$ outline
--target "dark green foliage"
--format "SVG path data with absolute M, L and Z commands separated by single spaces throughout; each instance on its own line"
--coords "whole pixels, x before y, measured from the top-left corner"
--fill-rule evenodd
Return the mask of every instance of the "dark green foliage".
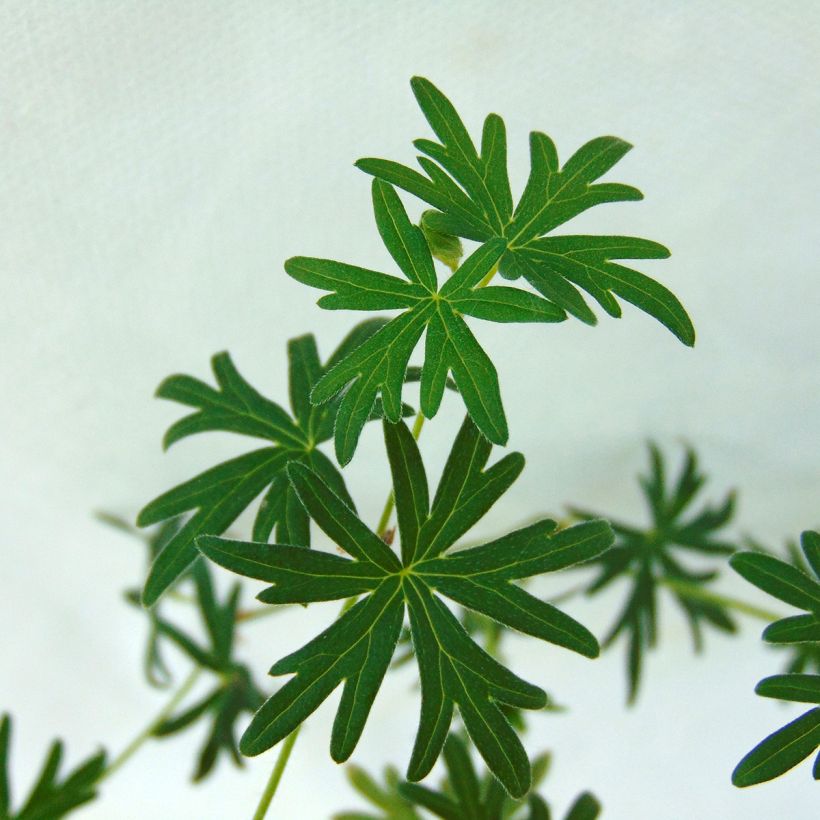
M 99 752 L 63 776 L 59 774 L 63 756 L 63 744 L 56 740 L 51 746 L 39 775 L 23 805 L 17 810 L 13 810 L 10 783 L 10 743 L 12 724 L 10 716 L 5 714 L 0 721 L 0 817 L 4 820 L 58 820 L 97 797 L 97 785 L 106 768 L 106 755 L 104 751 Z
M 337 459 L 344 465 L 352 459 L 360 433 L 380 394 L 386 418 L 393 423 L 400 419 L 402 389 L 411 354 L 426 331 L 424 364 L 421 370 L 420 408 L 427 418 L 437 414 L 450 371 L 474 423 L 491 442 L 505 444 L 508 434 L 496 369 L 466 324 L 463 315 L 499 322 L 559 322 L 566 318 L 564 310 L 544 298 L 520 289 L 484 285 L 492 275 L 505 248 L 502 239 L 491 240 L 472 253 L 443 285 L 439 285 L 428 241 L 420 228 L 412 224 L 395 190 L 385 182 L 374 180 L 372 188 L 374 213 L 380 236 L 404 278 L 325 259 L 294 257 L 285 262 L 285 271 L 299 282 L 330 292 L 319 300 L 319 305 L 328 309 L 377 310 L 400 309 L 402 313 L 379 329 L 374 335 L 324 374 L 312 391 L 310 401 L 322 405 L 346 389 L 336 417 L 335 440 Z M 441 241 L 436 240 L 436 252 L 441 255 Z
M 663 456 L 655 444 L 649 444 L 650 472 L 639 480 L 648 506 L 651 522 L 646 529 L 611 521 L 616 538 L 615 547 L 595 560 L 601 570 L 588 588 L 588 594 L 595 594 L 621 577 L 629 581 L 629 592 L 624 606 L 603 642 L 604 647 L 610 646 L 622 633 L 628 636 L 627 660 L 630 704 L 637 698 L 645 651 L 654 647 L 658 638 L 657 592 L 660 585 L 667 586 L 686 616 L 690 627 L 696 651 L 702 648 L 702 625 L 711 625 L 725 632 L 734 632 L 736 627 L 726 608 L 709 600 L 701 600 L 676 588 L 676 582 L 686 586 L 704 587 L 718 575 L 717 571 L 693 572 L 681 564 L 676 553 L 686 551 L 712 556 L 729 555 L 735 550 L 732 544 L 717 537 L 716 533 L 730 522 L 734 509 L 734 494 L 730 493 L 719 506 L 707 505 L 695 513 L 690 510 L 706 478 L 699 470 L 695 453 L 687 448 L 683 466 L 674 484 L 669 485 Z M 581 518 L 592 518 L 597 514 L 574 508 L 572 513 Z
M 415 782 L 426 776 L 438 758 L 457 704 L 467 730 L 486 763 L 512 795 L 522 796 L 530 786 L 530 765 L 522 745 L 498 705 L 505 704 L 524 709 L 541 709 L 547 701 L 543 690 L 519 678 L 481 649 L 469 636 L 438 595 L 496 619 L 507 626 L 592 657 L 598 654 L 597 640 L 583 626 L 555 608 L 526 593 L 514 581 L 589 560 L 608 548 L 613 538 L 608 523 L 595 520 L 557 533 L 553 521 L 542 521 L 478 547 L 446 553 L 506 491 L 523 469 L 523 456 L 513 452 L 485 470 L 492 447 L 467 417 L 456 439 L 432 502 L 417 443 L 403 422 L 383 424 L 391 469 L 401 543 L 401 559 L 371 531 L 321 476 L 303 464 L 290 464 L 288 471 L 293 488 L 313 520 L 348 557 L 281 544 L 269 545 L 201 536 L 196 544 L 207 557 L 232 571 L 273 584 L 258 597 L 268 603 L 306 603 L 364 596 L 322 634 L 272 667 L 271 674 L 294 676 L 260 708 L 239 744 L 244 754 L 257 755 L 281 741 L 315 710 L 342 681 L 345 685 L 331 737 L 331 756 L 342 762 L 353 752 L 397 643 L 405 610 L 409 611 L 413 643 L 419 667 L 422 695 L 420 724 L 407 776 Z
M 805 612 L 787 617 L 770 624 L 762 634 L 765 641 L 776 644 L 810 644 L 817 652 L 820 635 L 820 533 L 807 531 L 801 537 L 803 559 L 789 563 L 761 552 L 744 552 L 735 554 L 730 560 L 732 567 L 749 582 L 781 601 Z M 815 752 L 820 746 L 820 706 L 816 706 L 800 717 L 768 736 L 743 758 L 733 772 L 732 781 L 736 786 L 744 787 L 771 780 L 781 775 Z M 820 674 L 788 673 L 766 678 L 759 682 L 755 690 L 759 695 L 792 702 L 820 704 Z M 820 754 L 817 754 L 813 770 L 814 779 L 820 779 Z
M 475 769 L 466 744 L 458 735 L 450 733 L 444 747 L 446 776 L 438 790 L 412 783 L 400 782 L 394 770 L 387 770 L 384 787 L 378 785 L 358 767 L 349 773 L 352 784 L 363 797 L 383 812 L 380 816 L 357 812 L 348 812 L 337 815 L 333 820 L 420 820 L 421 815 L 415 811 L 414 806 L 446 820 L 549 820 L 551 814 L 546 802 L 539 795 L 532 793 L 527 797 L 515 798 L 508 795 L 491 772 L 487 771 L 480 778 Z M 600 811 L 600 803 L 589 793 L 583 793 L 574 803 L 565 816 L 565 820 L 595 820 Z M 546 753 L 533 760 L 533 788 L 538 786 L 548 771 L 550 758 Z
M 339 471 L 316 446 L 331 438 L 340 401 L 332 401 L 320 407 L 312 406 L 309 397 L 316 383 L 341 360 L 375 334 L 384 324 L 383 320 L 375 319 L 360 324 L 348 335 L 325 364 L 321 364 L 313 335 L 291 339 L 288 344 L 291 416 L 281 406 L 261 395 L 240 375 L 227 352 L 213 356 L 212 365 L 219 389 L 188 375 L 172 375 L 161 384 L 156 395 L 197 409 L 171 426 L 163 439 L 165 448 L 185 437 L 207 431 L 221 430 L 266 440 L 273 445 L 256 449 L 210 469 L 159 496 L 141 511 L 136 522 L 143 527 L 185 514 L 193 514 L 166 545 L 154 561 L 143 591 L 143 602 L 150 607 L 187 568 L 197 556 L 194 540 L 200 534 L 222 534 L 264 490 L 265 495 L 254 522 L 253 538 L 266 541 L 275 528 L 277 540 L 292 544 L 309 545 L 309 520 L 288 483 L 285 469 L 290 460 L 304 463 L 321 475 L 348 504 L 352 504 Z
M 415 141 L 422 173 L 392 161 L 370 158 L 358 160 L 357 167 L 424 200 L 436 209 L 425 216 L 424 225 L 439 232 L 485 243 L 503 240 L 502 275 L 509 279 L 523 278 L 555 305 L 591 325 L 597 320 L 578 289 L 586 291 L 610 316 L 619 317 L 622 312 L 616 296 L 631 303 L 663 323 L 686 345 L 694 345 L 695 333 L 688 315 L 676 297 L 657 281 L 612 260 L 668 258 L 668 249 L 650 240 L 619 236 L 544 236 L 581 213 L 598 204 L 643 199 L 641 192 L 629 185 L 596 182 L 631 149 L 631 144 L 612 136 L 599 137 L 585 144 L 560 167 L 556 147 L 548 136 L 537 131 L 530 134 L 531 173 L 515 209 L 508 176 L 505 122 L 496 114 L 487 115 L 478 151 L 453 105 L 430 81 L 416 76 L 410 84 L 420 107 L 440 143 L 423 138 Z
M 804 673 L 809 672 L 820 673 L 820 623 L 809 614 L 784 618 L 781 622 L 772 624 L 763 632 L 763 638 L 775 648 L 788 652 L 790 656 L 784 668 L 784 673 Z M 784 558 L 787 562 L 805 574 L 810 575 L 811 569 L 796 541 L 790 539 L 786 544 L 785 556 L 780 556 L 754 539 L 746 538 L 746 545 L 753 551 Z
M 254 683 L 249 669 L 234 658 L 237 615 L 240 593 L 239 584 L 233 586 L 224 602 L 220 603 L 216 597 L 209 569 L 203 562 L 198 562 L 190 571 L 195 586 L 197 606 L 208 638 L 208 646 L 204 646 L 167 620 L 156 615 L 156 627 L 159 635 L 173 643 L 199 667 L 209 670 L 216 678 L 216 685 L 198 701 L 172 716 L 156 727 L 153 733 L 155 737 L 166 737 L 177 733 L 204 720 L 210 720 L 209 729 L 199 754 L 193 777 L 196 783 L 211 774 L 219 754 L 223 752 L 241 766 L 243 762 L 236 742 L 236 723 L 247 713 L 252 713 L 263 703 L 264 697 Z

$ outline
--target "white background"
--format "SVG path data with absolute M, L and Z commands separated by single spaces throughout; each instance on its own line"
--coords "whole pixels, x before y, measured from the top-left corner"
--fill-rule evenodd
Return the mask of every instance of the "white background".
M 158 441 L 179 410 L 150 396 L 161 378 L 175 371 L 207 377 L 210 354 L 227 348 L 255 386 L 285 402 L 285 339 L 312 329 L 326 354 L 358 316 L 318 310 L 314 293 L 284 276 L 281 262 L 293 254 L 325 255 L 376 268 L 390 263 L 371 222 L 368 179 L 351 165 L 366 154 L 412 162 L 411 138 L 430 135 L 409 91 L 409 76 L 423 73 L 446 90 L 474 132 L 489 109 L 506 116 L 513 182 L 519 192 L 527 170 L 527 130 L 551 133 L 564 159 L 586 139 L 611 132 L 637 145 L 608 177 L 641 187 L 647 200 L 590 211 L 569 230 L 642 235 L 670 246 L 673 259 L 641 266 L 676 291 L 695 319 L 699 344 L 687 350 L 657 323 L 626 305 L 622 321 L 519 327 L 473 323 L 499 367 L 513 446 L 529 458 L 523 478 L 479 528 L 486 535 L 572 501 L 632 518 L 643 514 L 633 478 L 644 462 L 643 441 L 652 436 L 675 452 L 682 438 L 699 446 L 715 499 L 731 485 L 741 490 L 738 528 L 775 544 L 820 521 L 817 258 L 820 7 L 814 2 L 413 2 L 4 2 L 0 4 L 0 358 L 2 385 L 0 624 L 0 706 L 15 714 L 14 771 L 18 799 L 53 735 L 67 737 L 72 762 L 102 743 L 116 753 L 163 702 L 139 677 L 144 624 L 119 596 L 142 572 L 141 546 L 93 521 L 94 508 L 131 515 L 152 496 L 249 445 L 221 434 L 190 439 L 163 456 Z M 567 715 L 534 718 L 526 743 L 532 752 L 552 748 L 557 762 L 544 791 L 559 815 L 583 787 L 598 793 L 611 820 L 810 818 L 817 795 L 808 764 L 770 785 L 739 792 L 728 783 L 733 765 L 761 738 L 799 712 L 753 695 L 755 681 L 780 669 L 781 657 L 761 647 L 759 622 L 745 620 L 739 638 L 708 635 L 708 654 L 693 658 L 684 625 L 673 608 L 663 607 L 663 647 L 650 658 L 640 704 L 625 711 L 622 647 L 593 663 L 533 642 L 510 642 L 513 667 L 572 708 Z M 274 760 L 269 753 L 238 772 L 223 760 L 215 777 L 194 790 L 186 784 L 198 738 L 195 733 L 144 748 L 83 818 L 245 818 L 251 814 Z M 335 697 L 306 724 L 271 816 L 314 819 L 360 805 L 326 752 Z M 418 707 L 409 670 L 387 681 L 353 759 L 372 768 L 408 760 Z M 330 605 L 282 615 L 249 627 L 242 651 L 260 674 L 334 615 Z M 368 430 L 348 474 L 351 489 L 369 521 L 378 516 L 387 476 L 377 429 Z M 452 397 L 423 435 L 424 455 L 438 466 L 461 413 Z M 620 605 L 622 589 L 611 596 L 567 606 L 601 635 Z M 727 570 L 719 588 L 776 607 Z M 543 581 L 545 595 L 575 581 L 569 575 Z

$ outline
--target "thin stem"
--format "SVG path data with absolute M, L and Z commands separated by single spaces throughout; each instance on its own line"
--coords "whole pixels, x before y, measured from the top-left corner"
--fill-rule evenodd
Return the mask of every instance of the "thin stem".
M 476 288 L 482 288 L 487 286 L 497 273 L 498 269 L 498 265 L 496 263 L 490 271 L 481 281 Z
M 383 537 L 387 531 L 390 520 L 395 507 L 395 498 L 392 490 L 388 496 L 380 518 L 376 528 L 376 533 Z M 418 441 L 424 425 L 425 417 L 420 409 L 416 414 L 412 431 L 413 438 Z
M 301 723 L 286 738 L 278 756 L 272 772 L 253 817 L 253 820 L 264 820 L 276 792 L 301 728 Z
M 202 670 L 201 666 L 195 666 L 187 677 L 160 712 L 156 716 L 124 749 L 111 763 L 101 775 L 100 780 L 108 778 L 122 767 L 140 748 L 153 734 L 157 727 L 161 725 L 177 708 L 194 686 Z
M 691 599 L 699 600 L 732 609 L 744 614 L 769 622 L 779 620 L 784 616 L 731 597 L 712 592 L 693 584 L 675 579 L 661 578 L 659 582 L 673 591 Z

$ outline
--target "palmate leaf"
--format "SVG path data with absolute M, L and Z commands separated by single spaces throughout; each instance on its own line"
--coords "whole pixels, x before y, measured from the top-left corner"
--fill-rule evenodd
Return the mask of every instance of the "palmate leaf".
M 645 652 L 657 645 L 658 636 L 657 600 L 659 587 L 667 587 L 685 614 L 691 630 L 695 651 L 702 649 L 702 626 L 710 625 L 724 632 L 734 632 L 737 628 L 726 607 L 685 594 L 675 584 L 705 586 L 717 577 L 717 571 L 695 572 L 688 569 L 677 559 L 676 553 L 687 551 L 709 556 L 729 555 L 735 547 L 715 535 L 732 520 L 735 498 L 732 492 L 717 506 L 707 505 L 697 512 L 690 511 L 706 479 L 699 469 L 696 454 L 690 449 L 686 450 L 684 463 L 675 482 L 670 484 L 663 455 L 654 443 L 649 445 L 650 471 L 639 479 L 648 508 L 651 522 L 646 529 L 612 521 L 616 539 L 614 548 L 596 559 L 600 570 L 587 589 L 588 594 L 595 594 L 620 578 L 629 580 L 629 593 L 620 613 L 603 642 L 604 647 L 611 646 L 620 635 L 627 635 L 628 702 L 633 704 L 638 694 Z M 598 514 L 573 507 L 570 511 L 579 518 L 594 518 Z
M 256 498 L 267 489 L 254 523 L 253 538 L 266 541 L 275 528 L 277 539 L 290 544 L 309 545 L 309 520 L 288 482 L 285 469 L 290 460 L 305 463 L 321 475 L 352 506 L 340 472 L 316 446 L 332 437 L 339 400 L 317 407 L 310 404 L 310 393 L 322 376 L 381 329 L 385 321 L 374 318 L 355 327 L 325 364 L 321 363 L 313 335 L 291 339 L 288 345 L 291 416 L 279 405 L 258 393 L 239 373 L 227 352 L 214 356 L 212 366 L 219 390 L 189 375 L 172 375 L 161 384 L 156 395 L 197 409 L 172 425 L 164 437 L 165 448 L 185 437 L 207 431 L 227 431 L 269 441 L 273 445 L 257 449 L 213 467 L 159 496 L 140 511 L 137 522 L 141 528 L 188 513 L 194 513 L 155 558 L 143 591 L 143 603 L 151 607 L 198 556 L 193 540 L 200 534 L 222 534 Z
M 401 780 L 399 773 L 393 766 L 386 766 L 383 775 L 383 785 L 378 782 L 361 767 L 351 764 L 346 767 L 346 775 L 352 787 L 379 811 L 378 815 L 357 811 L 344 811 L 334 815 L 332 820 L 422 820 L 421 815 L 416 812 L 411 801 L 399 793 L 398 787 Z
M 221 752 L 240 766 L 244 763 L 238 749 L 235 724 L 247 713 L 253 713 L 263 703 L 264 697 L 255 684 L 247 666 L 237 661 L 234 656 L 237 618 L 240 592 L 239 584 L 233 587 L 224 602 L 218 602 L 208 566 L 199 561 L 190 570 L 195 585 L 197 607 L 210 645 L 205 646 L 172 623 L 156 614 L 155 618 L 157 634 L 172 643 L 197 665 L 212 672 L 218 682 L 209 692 L 192 705 L 185 706 L 179 714 L 171 715 L 154 729 L 153 736 L 158 738 L 171 736 L 207 719 L 210 724 L 197 760 L 193 776 L 194 782 L 200 782 L 212 772 Z
M 757 551 L 736 553 L 730 560 L 732 567 L 749 582 L 781 601 L 802 610 L 803 614 L 783 618 L 769 625 L 763 633 L 764 640 L 777 644 L 811 644 L 816 652 L 820 635 L 820 532 L 806 531 L 801 535 L 802 561 L 794 560 L 790 563 Z M 736 786 L 744 787 L 774 779 L 794 767 L 820 747 L 820 706 L 816 706 L 800 717 L 768 736 L 743 758 L 733 772 L 732 781 Z M 820 675 L 793 672 L 768 677 L 760 681 L 755 690 L 759 695 L 794 702 L 820 704 Z M 820 779 L 820 752 L 813 767 L 814 779 Z
M 403 311 L 321 377 L 311 393 L 311 402 L 321 405 L 345 390 L 336 418 L 335 441 L 337 459 L 343 464 L 349 462 L 377 397 L 381 396 L 385 417 L 393 423 L 400 419 L 402 388 L 411 355 L 425 331 L 425 356 L 421 374 L 420 410 L 429 418 L 437 414 L 450 371 L 473 421 L 490 441 L 503 445 L 509 437 L 495 367 L 466 324 L 463 315 L 499 322 L 558 322 L 566 318 L 563 310 L 548 300 L 527 291 L 509 287 L 481 286 L 486 277 L 492 274 L 505 248 L 502 239 L 489 240 L 465 260 L 449 279 L 439 288 L 430 249 L 421 229 L 411 223 L 393 187 L 377 179 L 372 185 L 374 213 L 381 238 L 405 279 L 326 259 L 295 257 L 285 263 L 286 272 L 301 283 L 331 292 L 320 299 L 318 305 L 330 309 L 377 310 L 399 309 Z
M 407 775 L 411 781 L 421 780 L 432 768 L 446 739 L 455 705 L 479 753 L 510 794 L 521 797 L 531 784 L 527 754 L 500 708 L 501 703 L 532 710 L 545 706 L 545 692 L 513 674 L 474 643 L 439 595 L 496 619 L 507 626 L 595 658 L 598 642 L 580 623 L 516 586 L 514 581 L 589 560 L 608 548 L 613 537 L 608 523 L 595 520 L 557 533 L 553 521 L 542 521 L 478 547 L 447 553 L 454 543 L 478 521 L 515 480 L 523 468 L 523 456 L 513 452 L 486 469 L 491 447 L 468 416 L 456 439 L 434 498 L 430 500 L 426 475 L 416 442 L 403 422 L 383 424 L 391 469 L 401 543 L 401 559 L 370 529 L 315 471 L 297 462 L 287 468 L 291 483 L 312 519 L 348 557 L 296 547 L 243 542 L 200 536 L 196 545 L 211 560 L 239 574 L 271 583 L 259 599 L 269 603 L 305 603 L 364 596 L 323 633 L 273 666 L 270 674 L 294 676 L 260 708 L 241 740 L 240 749 L 247 755 L 259 754 L 282 740 L 315 710 L 341 682 L 345 682 L 331 737 L 331 756 L 344 762 L 355 748 L 399 638 L 405 609 L 409 614 L 422 691 L 420 724 Z
M 548 136 L 537 131 L 530 134 L 531 171 L 524 192 L 514 208 L 508 175 L 505 122 L 496 114 L 489 114 L 485 121 L 478 151 L 454 106 L 429 80 L 415 76 L 410 85 L 424 115 L 440 142 L 423 139 L 414 141 L 422 173 L 392 161 L 365 157 L 356 163 L 361 170 L 413 194 L 438 209 L 426 215 L 425 224 L 429 229 L 479 242 L 503 240 L 505 249 L 500 268 L 502 275 L 511 279 L 523 277 L 546 298 L 586 323 L 595 324 L 595 316 L 579 291 L 586 291 L 611 317 L 622 315 L 616 295 L 659 320 L 686 345 L 694 345 L 695 331 L 685 310 L 676 297 L 660 283 L 613 260 L 668 258 L 669 250 L 657 243 L 638 238 L 617 236 L 544 236 L 589 208 L 604 203 L 643 199 L 641 192 L 628 185 L 597 181 L 631 149 L 631 144 L 612 136 L 599 137 L 585 144 L 560 167 L 556 147 Z
M 61 776 L 60 772 L 63 756 L 63 744 L 56 740 L 50 748 L 42 768 L 23 805 L 13 810 L 10 783 L 10 742 L 12 727 L 11 716 L 4 714 L 0 723 L 0 816 L 5 820 L 55 820 L 64 817 L 97 797 L 97 785 L 106 768 L 106 755 L 104 750 L 89 758 L 68 773 Z
M 421 816 L 414 811 L 415 806 L 445 820 L 548 820 L 552 816 L 545 800 L 539 795 L 532 792 L 525 798 L 512 798 L 506 793 L 497 779 L 488 770 L 479 776 L 474 766 L 467 746 L 457 734 L 451 732 L 444 745 L 445 778 L 437 790 L 413 783 L 400 782 L 394 771 L 387 774 L 385 787 L 380 786 L 357 767 L 351 781 L 359 793 L 380 810 L 379 816 L 350 812 L 337 815 L 334 820 L 402 820 L 415 820 Z M 565 816 L 565 820 L 595 820 L 601 808 L 596 798 L 586 791 L 577 798 Z M 542 754 L 533 761 L 533 790 L 541 783 L 550 766 L 550 755 Z

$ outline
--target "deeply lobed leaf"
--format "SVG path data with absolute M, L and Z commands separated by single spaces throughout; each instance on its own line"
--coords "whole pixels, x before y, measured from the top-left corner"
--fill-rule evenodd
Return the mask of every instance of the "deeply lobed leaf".
M 401 416 L 401 393 L 410 358 L 420 339 L 425 334 L 425 356 L 421 374 L 421 409 L 428 418 L 436 415 L 450 371 L 474 423 L 489 440 L 503 445 L 509 436 L 495 368 L 462 317 L 466 315 L 497 322 L 558 322 L 566 318 L 563 309 L 536 294 L 509 287 L 481 287 L 494 272 L 506 245 L 500 238 L 488 241 L 463 262 L 443 285 L 438 284 L 430 248 L 421 229 L 411 223 L 393 187 L 380 180 L 374 180 L 372 191 L 375 219 L 381 238 L 405 279 L 325 259 L 294 257 L 285 263 L 285 271 L 300 283 L 331 292 L 318 301 L 323 308 L 365 310 L 399 309 L 404 311 L 322 377 L 311 394 L 311 400 L 320 405 L 343 392 L 336 423 L 335 438 L 337 457 L 342 465 L 352 458 L 362 429 L 380 395 L 386 419 L 395 423 Z
M 488 771 L 478 773 L 473 763 L 468 746 L 457 733 L 449 733 L 443 751 L 446 777 L 437 789 L 411 782 L 400 782 L 393 771 L 386 774 L 386 788 L 378 784 L 360 769 L 354 767 L 349 775 L 355 787 L 370 803 L 381 810 L 378 818 L 363 814 L 348 813 L 337 816 L 336 820 L 367 818 L 371 820 L 415 820 L 419 817 L 414 807 L 446 820 L 548 820 L 551 816 L 547 804 L 541 796 L 532 792 L 527 797 L 514 798 L 506 794 L 498 780 Z M 595 820 L 600 811 L 600 804 L 588 791 L 577 798 L 565 816 L 565 820 Z M 545 775 L 549 759 L 549 755 L 540 755 L 533 763 L 533 787 L 538 786 Z
M 258 711 L 239 744 L 245 754 L 258 754 L 279 742 L 320 705 L 339 684 L 345 684 L 331 738 L 331 754 L 336 761 L 346 760 L 355 748 L 398 641 L 404 616 L 408 612 L 422 687 L 420 726 L 407 774 L 412 781 L 424 778 L 440 754 L 456 705 L 471 738 L 492 771 L 511 794 L 521 796 L 530 786 L 530 765 L 523 747 L 500 707 L 541 708 L 547 703 L 543 690 L 519 678 L 478 646 L 441 599 L 442 595 L 519 630 L 592 657 L 598 653 L 597 641 L 582 625 L 516 586 L 514 581 L 595 557 L 610 546 L 613 535 L 606 522 L 590 522 L 556 534 L 554 522 L 541 522 L 485 545 L 449 553 L 449 549 L 492 505 L 520 473 L 524 459 L 513 453 L 486 469 L 491 448 L 468 415 L 454 443 L 444 475 L 431 502 L 424 467 L 414 438 L 403 422 L 383 424 L 398 514 L 401 559 L 357 517 L 352 508 L 314 471 L 302 464 L 291 464 L 287 470 L 293 488 L 308 514 L 349 558 L 276 544 L 244 543 L 216 537 L 199 537 L 197 545 L 204 555 L 232 571 L 271 583 L 258 597 L 269 602 L 307 602 L 364 596 L 316 638 L 272 666 L 271 675 L 293 675 Z
M 106 768 L 106 753 L 101 751 L 61 776 L 60 772 L 63 756 L 63 744 L 56 740 L 51 746 L 38 776 L 25 801 L 17 810 L 13 810 L 9 775 L 12 720 L 8 714 L 4 714 L 0 720 L 0 816 L 6 820 L 58 820 L 96 798 L 98 783 Z
M 657 601 L 659 588 L 667 585 L 687 618 L 696 650 L 702 646 L 703 625 L 710 625 L 725 632 L 733 632 L 736 626 L 726 607 L 685 593 L 688 586 L 704 586 L 716 578 L 716 572 L 694 572 L 686 568 L 677 557 L 678 553 L 688 551 L 709 555 L 724 555 L 732 552 L 734 546 L 718 537 L 718 532 L 730 522 L 734 508 L 734 496 L 731 492 L 719 505 L 707 505 L 696 511 L 691 509 L 705 482 L 694 451 L 686 449 L 682 466 L 676 478 L 668 477 L 664 456 L 656 445 L 649 444 L 649 472 L 639 478 L 651 521 L 646 529 L 613 521 L 616 538 L 615 547 L 595 560 L 600 570 L 588 587 L 588 594 L 594 594 L 621 578 L 629 582 L 629 590 L 622 608 L 603 642 L 606 648 L 623 634 L 627 641 L 628 702 L 633 703 L 637 696 L 644 664 L 644 654 L 657 644 Z M 593 517 L 597 514 L 574 508 L 573 513 L 582 519 Z
M 682 303 L 664 286 L 636 270 L 617 264 L 612 260 L 668 258 L 669 251 L 657 243 L 630 237 L 584 236 L 544 236 L 584 211 L 599 204 L 643 199 L 640 191 L 628 185 L 597 181 L 631 149 L 629 143 L 612 136 L 599 137 L 585 144 L 560 167 L 557 151 L 551 139 L 541 132 L 530 133 L 530 175 L 519 202 L 514 208 L 508 175 L 506 134 L 503 119 L 494 113 L 486 118 L 479 152 L 451 101 L 428 80 L 417 76 L 410 82 L 419 106 L 440 142 L 416 140 L 414 145 L 424 156 L 417 157 L 424 174 L 394 162 L 371 158 L 361 159 L 355 164 L 366 173 L 405 190 L 436 208 L 425 215 L 425 224 L 437 232 L 482 242 L 503 238 L 506 250 L 501 261 L 501 273 L 509 279 L 524 277 L 540 293 L 557 306 L 591 325 L 597 321 L 578 289 L 585 291 L 613 317 L 622 315 L 616 295 L 659 320 L 687 346 L 694 345 L 695 331 Z
M 201 534 L 221 534 L 264 492 L 253 530 L 254 539 L 265 542 L 275 530 L 277 539 L 287 544 L 310 545 L 309 520 L 286 476 L 285 469 L 293 461 L 307 464 L 330 484 L 341 497 L 352 504 L 340 472 L 316 446 L 332 437 L 341 403 L 335 400 L 320 407 L 312 406 L 309 395 L 323 375 L 382 329 L 384 321 L 375 318 L 359 325 L 345 338 L 326 364 L 322 365 L 312 334 L 289 340 L 288 346 L 291 416 L 281 406 L 261 395 L 241 376 L 227 353 L 218 354 L 211 361 L 218 389 L 188 375 L 173 375 L 160 384 L 157 395 L 198 409 L 171 426 L 163 441 L 166 447 L 183 438 L 201 432 L 219 430 L 267 440 L 269 445 L 226 461 L 169 490 L 145 506 L 136 520 L 141 528 L 182 515 L 190 516 L 155 558 L 143 591 L 143 603 L 150 607 L 182 574 L 198 556 L 193 540 Z M 406 409 L 399 405 L 399 416 Z

